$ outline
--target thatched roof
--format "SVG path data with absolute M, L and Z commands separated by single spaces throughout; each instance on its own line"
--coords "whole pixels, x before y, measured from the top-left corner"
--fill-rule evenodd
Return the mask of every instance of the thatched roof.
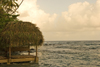
M 43 41 L 43 37 L 41 32 L 37 26 L 36 28 L 36 25 L 29 22 L 15 22 L 17 23 L 13 22 L 11 22 L 7 24 L 3 30 L 1 34 L 0 32 L 0 43 L 1 41 L 0 46 L 7 47 L 11 46 L 12 47 L 17 46 L 21 46 L 30 45 L 28 44 L 35 46 L 37 45 L 38 46 L 42 45 Z

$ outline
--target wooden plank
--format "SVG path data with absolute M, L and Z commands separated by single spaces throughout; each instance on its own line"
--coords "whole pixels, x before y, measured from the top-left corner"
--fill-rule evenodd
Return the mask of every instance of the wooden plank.
M 4 63 L 16 62 L 21 62 L 32 61 L 36 61 L 38 64 L 38 59 L 40 58 L 36 57 L 32 57 L 34 58 L 24 58 L 14 59 L 10 59 L 10 62 L 9 61 L 9 59 L 4 59 L 0 60 L 0 63 Z M 37 58 L 37 60 L 35 59 Z
M 11 51 L 28 51 L 31 50 L 27 47 L 13 47 L 12 46 Z M 5 50 L 8 51 L 8 48 Z
M 12 51 L 28 51 L 30 49 L 27 47 L 14 47 L 13 46 Z
M 33 58 L 25 58 L 21 59 L 23 58 L 17 59 L 11 59 L 11 62 L 22 62 L 31 61 L 35 61 L 35 57 Z
M 34 58 L 36 56 L 30 55 L 15 55 L 10 58 L 14 59 L 23 58 Z
M 7 59 L 7 57 L 1 56 L 0 55 L 0 60 L 5 59 Z
M 8 61 L 8 59 L 3 59 L 1 60 L 0 58 L 0 63 L 7 63 Z

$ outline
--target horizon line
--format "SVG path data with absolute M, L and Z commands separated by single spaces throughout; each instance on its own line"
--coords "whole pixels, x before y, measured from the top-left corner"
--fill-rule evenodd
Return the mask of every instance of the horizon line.
M 43 42 L 50 41 L 100 41 L 100 40 L 47 40 Z

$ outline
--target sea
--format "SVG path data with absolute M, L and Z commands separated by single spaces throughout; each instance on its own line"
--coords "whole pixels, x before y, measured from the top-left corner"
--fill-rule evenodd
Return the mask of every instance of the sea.
M 43 45 L 39 47 L 38 48 L 38 54 L 39 60 L 38 64 L 28 63 L 17 63 L 9 65 L 3 64 L 0 65 L 0 67 L 100 67 L 100 41 L 45 41 Z

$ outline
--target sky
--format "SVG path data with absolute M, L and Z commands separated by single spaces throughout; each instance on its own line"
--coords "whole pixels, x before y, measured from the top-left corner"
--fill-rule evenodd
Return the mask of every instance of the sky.
M 32 23 L 38 25 L 36 26 L 40 28 L 40 29 L 43 34 L 45 42 L 46 41 L 60 41 L 77 40 L 100 40 L 100 19 L 99 21 L 100 17 L 100 0 L 24 0 L 24 1 L 20 7 L 19 7 L 18 11 L 20 15 L 19 18 L 20 20 L 32 22 Z

